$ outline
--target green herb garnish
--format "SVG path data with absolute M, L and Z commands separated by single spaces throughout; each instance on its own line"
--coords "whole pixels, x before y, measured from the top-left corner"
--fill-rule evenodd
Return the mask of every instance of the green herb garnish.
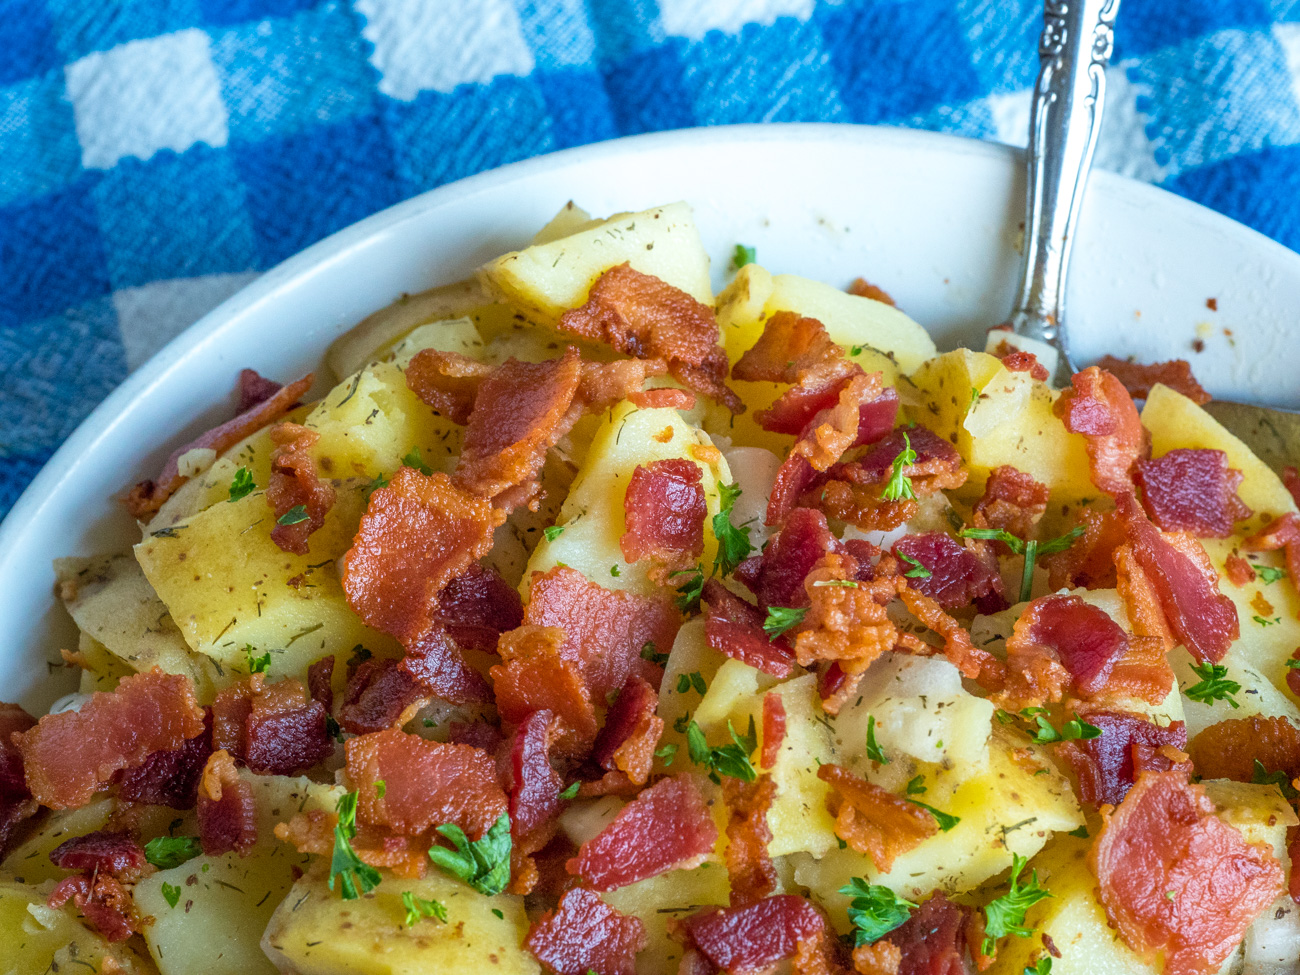
M 768 610 L 763 626 L 764 631 L 770 638 L 775 639 L 802 622 L 807 612 L 807 608 L 798 608 L 771 606 Z
M 854 947 L 873 943 L 905 923 L 910 916 L 910 910 L 919 905 L 898 896 L 887 887 L 880 885 L 869 885 L 862 878 L 854 877 L 838 893 L 852 898 L 848 910 L 848 916 L 853 928 Z
M 421 452 L 418 447 L 413 447 L 402 459 L 403 466 L 412 468 L 426 476 L 432 475 L 433 471 L 423 460 Z
M 756 259 L 756 248 L 737 243 L 733 252 L 732 263 L 733 267 L 737 270 L 749 264 L 755 263 Z
M 918 454 L 911 447 L 909 434 L 904 433 L 905 449 L 896 456 L 893 462 L 893 471 L 889 481 L 880 496 L 882 500 L 893 501 L 916 498 L 910 479 L 904 472 L 907 467 L 916 463 Z
M 904 577 L 921 579 L 932 577 L 932 573 L 918 560 L 902 552 L 895 552 L 896 555 L 911 567 L 908 571 L 904 573 Z
M 1021 885 L 1019 877 L 1028 862 L 1026 858 L 1014 853 L 1008 893 L 996 899 L 984 908 L 986 922 L 982 953 L 992 957 L 997 939 L 1009 935 L 1028 937 L 1034 932 L 1023 926 L 1027 910 L 1034 904 L 1053 895 L 1038 884 L 1036 869 L 1032 874 L 1029 883 Z
M 1207 662 L 1191 667 L 1195 674 L 1201 678 L 1200 682 L 1185 690 L 1184 695 L 1194 701 L 1209 705 L 1218 700 L 1225 700 L 1235 709 L 1240 707 L 1233 696 L 1241 691 L 1241 685 L 1237 682 L 1226 678 L 1228 671 L 1227 666 Z
M 713 532 L 718 542 L 718 547 L 714 562 L 713 575 L 726 576 L 731 574 L 739 563 L 748 557 L 753 548 L 749 535 L 750 530 L 748 526 L 737 527 L 732 524 L 731 517 L 735 502 L 742 492 L 738 484 L 719 484 L 720 510 L 712 519 Z
M 552 525 L 544 529 L 544 537 L 549 543 L 554 541 L 563 534 L 565 527 L 558 525 Z
M 310 516 L 307 513 L 305 504 L 299 504 L 294 506 L 277 518 L 277 524 L 283 526 L 289 526 L 308 521 Z
M 883 766 L 889 764 L 890 760 L 883 752 L 876 741 L 875 728 L 876 721 L 873 715 L 869 715 L 867 723 L 866 744 L 867 754 L 869 759 Z
M 698 566 L 693 569 L 679 570 L 669 574 L 669 578 L 685 575 L 687 580 L 677 587 L 675 601 L 677 608 L 684 613 L 690 613 L 697 612 L 700 607 L 700 601 L 705 580 L 703 570 Z
M 1025 556 L 1019 596 L 1019 602 L 1029 601 L 1032 594 L 1033 571 L 1038 556 L 1058 553 L 1066 549 L 1087 530 L 1085 525 L 1078 525 L 1063 535 L 1041 543 L 1034 540 L 1025 541 L 1005 530 L 981 528 L 963 528 L 958 532 L 961 537 L 966 538 L 1001 541 L 1016 554 Z
M 199 855 L 202 851 L 200 840 L 196 837 L 185 836 L 179 837 L 160 836 L 149 841 L 144 848 L 145 856 L 148 862 L 161 869 L 173 868 Z
M 492 896 L 503 891 L 510 879 L 510 858 L 511 848 L 510 821 L 507 813 L 503 813 L 482 838 L 471 843 L 460 827 L 450 823 L 437 826 L 437 831 L 455 845 L 455 850 L 449 850 L 437 844 L 430 848 L 428 855 L 435 864 L 447 873 L 465 881 L 485 895 Z
M 664 665 L 669 658 L 669 654 L 663 653 L 657 653 L 654 642 L 648 642 L 643 645 L 640 654 L 641 659 L 642 659 L 660 666 Z
M 1278 568 L 1260 565 L 1251 566 L 1260 580 L 1266 584 L 1272 584 L 1287 576 L 1287 571 L 1282 568 Z
M 423 918 L 430 917 L 437 918 L 440 922 L 447 923 L 448 915 L 445 905 L 434 899 L 427 900 L 417 897 L 411 890 L 402 893 L 402 901 L 406 911 L 405 923 L 407 927 L 413 927 Z
M 572 800 L 577 796 L 580 786 L 580 782 L 576 781 L 568 786 L 559 793 L 559 798 L 565 800 Z
M 1025 717 L 1033 717 L 1039 728 L 1032 736 L 1037 743 L 1051 743 L 1076 740 L 1088 740 L 1102 736 L 1102 729 L 1083 720 L 1076 713 L 1074 718 L 1066 722 L 1059 733 L 1042 714 L 1033 715 L 1025 713 Z M 1040 711 L 1044 709 L 1024 709 L 1028 711 Z
M 927 787 L 924 783 L 924 775 L 919 775 L 909 780 L 904 791 L 909 796 L 923 794 L 927 791 Z
M 742 737 L 736 733 L 729 720 L 728 727 L 733 743 L 717 747 L 710 747 L 699 724 L 692 720 L 687 729 L 688 750 L 691 761 L 707 769 L 711 780 L 720 784 L 720 775 L 725 775 L 746 782 L 756 781 L 757 773 L 749 757 L 758 744 L 754 720 L 751 714 L 746 735 Z
M 250 645 L 245 645 L 244 650 L 248 671 L 250 675 L 258 673 L 264 673 L 268 671 L 271 660 L 271 655 L 269 651 L 258 656 L 254 652 L 254 648 Z
M 335 879 L 339 878 L 342 899 L 353 900 L 375 888 L 382 880 L 378 870 L 360 860 L 350 843 L 356 834 L 356 813 L 358 793 L 353 791 L 340 796 L 336 806 L 338 821 L 335 827 L 335 840 L 328 881 L 328 888 L 333 891 Z
M 1258 784 L 1270 784 L 1277 785 L 1284 798 L 1289 800 L 1297 798 L 1297 791 L 1293 786 L 1290 778 L 1282 769 L 1270 773 L 1259 759 L 1255 759 L 1251 783 Z
M 171 908 L 175 908 L 179 902 L 181 891 L 181 887 L 164 882 L 161 884 L 161 892 L 164 899 Z
M 945 832 L 949 831 L 961 822 L 960 817 L 954 816 L 943 812 L 931 806 L 914 799 L 907 799 L 911 803 L 927 810 L 935 819 L 941 831 Z
M 236 471 L 229 489 L 229 502 L 235 502 L 245 497 L 257 488 L 251 473 L 247 467 L 240 466 Z

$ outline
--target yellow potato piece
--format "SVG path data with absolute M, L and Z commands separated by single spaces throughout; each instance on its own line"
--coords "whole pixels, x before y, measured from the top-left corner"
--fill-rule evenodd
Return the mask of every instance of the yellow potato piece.
M 0 878 L 0 972 L 4 975 L 48 975 L 53 972 L 100 971 L 111 961 L 129 975 L 148 975 L 156 971 L 148 956 L 139 952 L 132 941 L 110 943 L 80 922 L 71 903 L 58 910 L 47 907 L 46 901 L 51 885 L 35 887 Z

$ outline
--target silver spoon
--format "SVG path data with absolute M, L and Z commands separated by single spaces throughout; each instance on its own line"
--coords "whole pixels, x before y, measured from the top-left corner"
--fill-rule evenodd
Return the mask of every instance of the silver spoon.
M 1040 70 L 1032 96 L 1029 136 L 1024 260 L 1019 295 L 1008 322 L 1018 339 L 1011 342 L 1038 353 L 1059 388 L 1068 386 L 1075 367 L 1070 357 L 1065 319 L 1065 290 L 1072 241 L 1100 129 L 1106 86 L 1105 69 L 1113 49 L 1113 27 L 1120 0 L 1044 0 L 1044 28 L 1039 42 Z M 1216 399 L 1205 408 L 1279 474 L 1289 464 L 1300 463 L 1300 413 Z M 1006 333 L 993 332 L 989 344 L 997 343 Z M 1055 368 L 1050 365 L 1051 349 L 1055 352 Z

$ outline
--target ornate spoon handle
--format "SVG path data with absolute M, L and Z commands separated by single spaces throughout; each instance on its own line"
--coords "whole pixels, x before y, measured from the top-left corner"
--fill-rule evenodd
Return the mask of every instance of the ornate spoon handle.
M 1065 285 L 1072 240 L 1099 132 L 1106 84 L 1105 69 L 1113 48 L 1113 27 L 1120 0 L 1045 0 L 1044 27 L 1039 44 L 1041 66 L 1033 94 L 1030 119 L 1024 261 L 1019 296 L 1009 321 L 1016 333 L 1054 346 L 1060 353 L 1056 379 L 1067 384 L 1071 371 L 1064 321 Z

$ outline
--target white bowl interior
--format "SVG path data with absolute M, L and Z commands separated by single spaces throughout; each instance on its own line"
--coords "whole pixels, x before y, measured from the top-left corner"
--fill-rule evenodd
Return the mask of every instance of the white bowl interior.
M 230 414 L 234 377 L 243 366 L 283 380 L 317 368 L 330 340 L 395 297 L 465 276 L 484 260 L 522 244 L 569 198 L 598 215 L 682 199 L 692 202 L 721 287 L 735 243 L 754 245 L 763 266 L 843 285 L 859 274 L 888 290 L 905 310 L 930 330 L 941 349 L 983 342 L 983 330 L 1005 318 L 1016 282 L 1023 191 L 1019 152 L 1005 147 L 915 131 L 850 126 L 782 125 L 691 130 L 619 140 L 535 159 L 434 190 L 341 231 L 276 268 L 191 327 L 113 393 L 54 456 L 0 527 L 0 697 L 40 710 L 68 688 L 46 666 L 61 646 L 75 647 L 75 631 L 53 597 L 52 558 L 121 549 L 139 539 L 134 524 L 112 497 L 155 469 L 175 444 Z M 1150 359 L 1189 358 L 1199 379 L 1214 395 L 1300 407 L 1300 377 L 1292 363 L 1291 315 L 1300 304 L 1300 257 L 1237 223 L 1149 186 L 1101 172 L 1093 176 L 1074 250 L 1068 318 L 1074 355 L 1085 364 L 1107 352 Z

